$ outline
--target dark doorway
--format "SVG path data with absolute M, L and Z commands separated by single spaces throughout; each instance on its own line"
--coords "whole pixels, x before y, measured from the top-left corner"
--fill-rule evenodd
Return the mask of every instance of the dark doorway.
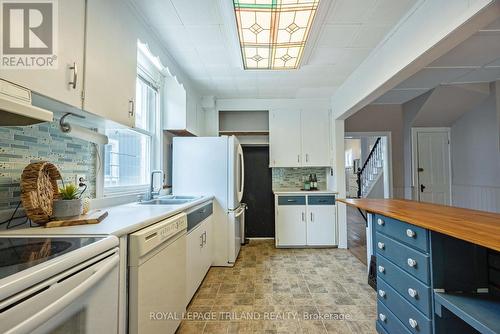
M 242 201 L 248 205 L 248 209 L 245 214 L 245 237 L 250 238 L 258 238 L 270 237 L 274 238 L 275 234 L 274 207 L 274 199 L 272 189 L 272 172 L 269 166 L 269 148 L 266 146 L 243 146 L 245 166 L 245 187 Z

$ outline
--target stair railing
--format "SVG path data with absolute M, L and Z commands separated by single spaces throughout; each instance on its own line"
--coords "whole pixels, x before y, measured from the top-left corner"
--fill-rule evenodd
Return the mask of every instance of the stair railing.
M 383 155 L 381 144 L 381 138 L 379 137 L 376 141 L 374 145 L 362 167 L 363 168 L 358 168 L 357 175 L 357 182 L 358 188 L 357 197 L 361 199 L 363 192 L 363 187 L 369 186 L 371 180 L 373 181 L 374 176 L 373 174 L 376 168 L 381 168 L 377 165 L 383 159 L 382 155 Z

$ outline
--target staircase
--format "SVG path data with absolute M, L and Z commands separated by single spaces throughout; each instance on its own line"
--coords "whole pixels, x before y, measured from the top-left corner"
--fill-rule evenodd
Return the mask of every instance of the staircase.
M 357 194 L 358 198 L 363 198 L 367 197 L 383 173 L 384 159 L 384 155 L 382 142 L 381 138 L 378 138 L 375 143 L 362 168 L 358 169 L 357 176 L 358 193 Z

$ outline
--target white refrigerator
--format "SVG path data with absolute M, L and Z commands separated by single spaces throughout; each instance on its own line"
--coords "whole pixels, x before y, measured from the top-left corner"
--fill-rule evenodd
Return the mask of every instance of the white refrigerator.
M 220 137 L 177 137 L 173 139 L 173 195 L 197 195 L 214 196 L 214 255 L 213 266 L 232 266 L 235 262 L 241 247 L 245 207 L 241 202 L 244 186 L 244 165 L 243 152 L 240 144 L 235 136 L 224 136 Z

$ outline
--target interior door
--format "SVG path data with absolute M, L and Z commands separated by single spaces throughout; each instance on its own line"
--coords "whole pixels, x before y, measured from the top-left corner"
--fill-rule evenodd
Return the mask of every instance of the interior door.
M 439 204 L 450 205 L 451 201 L 450 186 L 451 182 L 450 171 L 450 157 L 449 132 L 445 130 L 441 131 L 421 131 L 417 132 L 417 157 L 418 201 L 427 202 Z
M 330 134 L 329 109 L 319 110 L 314 110 L 304 109 L 301 114 L 302 150 L 302 165 L 312 167 L 321 167 L 330 165 Z

